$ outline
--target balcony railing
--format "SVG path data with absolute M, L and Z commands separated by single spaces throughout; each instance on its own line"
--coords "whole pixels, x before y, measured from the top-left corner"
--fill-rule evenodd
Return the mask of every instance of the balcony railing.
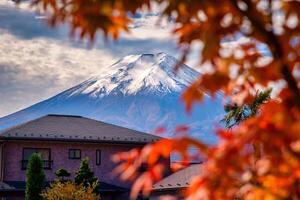
M 52 169 L 52 167 L 53 161 L 51 160 L 42 160 L 43 166 L 44 169 L 48 170 Z M 21 166 L 22 170 L 26 170 L 27 169 L 28 161 L 29 160 L 21 160 Z

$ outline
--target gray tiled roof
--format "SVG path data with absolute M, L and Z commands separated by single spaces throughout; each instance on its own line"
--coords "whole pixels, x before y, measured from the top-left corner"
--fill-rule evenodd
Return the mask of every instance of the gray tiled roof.
M 0 182 L 0 190 L 13 190 L 16 188 L 12 186 L 11 186 L 6 183 L 2 182 Z
M 103 142 L 124 143 L 144 143 L 142 144 L 153 142 L 161 138 L 160 137 L 145 133 L 140 132 L 122 127 L 110 124 L 79 116 L 61 115 L 49 115 L 42 117 L 17 126 L 4 130 L 0 134 L 0 139 L 24 139 L 47 140 L 79 141 Z
M 188 187 L 192 178 L 200 174 L 201 172 L 201 164 L 193 164 L 189 166 L 166 177 L 152 186 L 154 191 L 165 190 L 182 189 Z

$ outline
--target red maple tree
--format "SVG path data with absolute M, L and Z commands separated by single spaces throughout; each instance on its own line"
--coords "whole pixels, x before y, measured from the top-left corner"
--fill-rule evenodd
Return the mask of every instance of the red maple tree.
M 117 169 L 123 179 L 136 179 L 132 192 L 132 198 L 136 197 L 141 190 L 145 195 L 150 193 L 153 183 L 161 178 L 165 168 L 158 160 L 162 157 L 166 158 L 173 152 L 179 153 L 184 161 L 190 159 L 188 148 L 194 145 L 199 150 L 199 154 L 205 155 L 207 160 L 203 165 L 203 172 L 193 180 L 186 193 L 186 198 L 201 200 L 212 199 L 216 200 L 237 199 L 286 199 L 293 200 L 300 199 L 300 93 L 299 89 L 300 75 L 300 2 L 295 0 L 152 0 L 164 6 L 162 15 L 175 17 L 176 28 L 173 33 L 178 36 L 178 45 L 182 52 L 182 61 L 184 62 L 191 45 L 197 41 L 202 42 L 203 47 L 199 54 L 201 58 L 199 68 L 204 63 L 209 63 L 212 69 L 209 73 L 203 74 L 183 93 L 182 98 L 186 105 L 187 111 L 191 110 L 194 103 L 202 101 L 204 93 L 214 96 L 218 91 L 222 90 L 225 96 L 238 105 L 250 102 L 254 97 L 257 86 L 268 88 L 271 84 L 282 82 L 283 86 L 274 99 L 263 105 L 259 114 L 246 120 L 231 130 L 220 129 L 215 131 L 221 140 L 217 145 L 209 146 L 188 136 L 171 139 L 165 139 L 153 144 L 149 144 L 142 149 L 136 149 L 116 155 L 114 159 L 121 162 Z M 70 23 L 72 33 L 80 30 L 80 37 L 86 37 L 93 41 L 97 32 L 101 31 L 108 37 L 118 38 L 120 31 L 127 31 L 131 20 L 128 16 L 128 12 L 134 13 L 145 5 L 151 10 L 151 0 L 34 0 L 33 5 L 44 9 L 52 14 L 49 22 L 53 25 L 65 22 Z M 248 42 L 239 44 L 232 52 L 224 54 L 224 42 L 235 40 L 240 37 L 248 38 Z M 142 175 L 137 175 L 136 171 L 143 163 L 147 163 L 148 169 Z M 249 148 L 253 143 L 258 147 L 259 155 Z M 264 55 L 259 49 L 259 45 L 264 45 L 268 55 Z M 234 69 L 238 73 L 231 73 Z

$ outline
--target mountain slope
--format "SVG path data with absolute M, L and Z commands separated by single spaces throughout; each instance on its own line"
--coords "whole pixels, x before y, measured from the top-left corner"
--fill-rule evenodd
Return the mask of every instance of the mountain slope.
M 175 74 L 172 67 L 178 63 L 176 59 L 164 53 L 160 53 L 156 54 L 147 54 L 126 56 L 111 66 L 110 66 L 99 75 L 93 77 L 66 93 L 71 96 L 82 94 L 87 94 L 92 97 L 99 98 L 113 94 L 121 94 L 126 96 L 135 95 L 138 93 L 162 93 L 160 94 L 175 92 L 179 92 L 193 81 L 198 75 L 198 73 L 185 65 Z
M 199 74 L 194 70 L 184 64 L 176 74 L 173 70 L 177 62 L 175 58 L 164 53 L 157 54 L 147 54 L 126 56 L 114 64 L 105 68 L 101 69 L 99 75 L 94 76 L 80 84 L 69 89 L 51 98 L 36 104 L 30 107 L 2 118 L 0 120 L 0 129 L 6 128 L 47 114 L 66 114 L 79 115 L 130 128 L 146 132 L 150 132 L 159 126 L 165 126 L 171 132 L 175 126 L 185 124 L 190 125 L 195 136 L 200 137 L 208 142 L 214 142 L 215 139 L 212 133 L 212 128 L 214 124 L 218 122 L 223 111 L 220 99 L 214 100 L 207 96 L 203 104 L 196 107 L 190 115 L 186 115 L 183 104 L 179 99 L 181 93 Z

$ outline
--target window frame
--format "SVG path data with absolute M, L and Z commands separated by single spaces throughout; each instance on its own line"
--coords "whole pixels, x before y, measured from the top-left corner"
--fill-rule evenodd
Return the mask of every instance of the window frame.
M 44 165 L 45 161 L 48 162 L 48 166 L 44 166 L 43 169 L 47 170 L 51 170 L 52 168 L 52 163 L 51 148 L 47 148 L 31 147 L 24 147 L 22 148 L 22 152 L 21 169 L 26 171 L 27 167 L 23 167 L 23 162 L 27 162 L 28 164 L 29 158 L 27 159 L 25 159 L 25 150 L 34 150 L 34 153 L 39 153 L 38 150 L 47 150 L 48 152 L 48 159 L 42 159 Z
M 68 156 L 69 159 L 73 160 L 77 160 L 81 159 L 81 149 L 69 149 Z M 79 151 L 79 157 L 76 157 L 76 151 Z M 74 151 L 74 155 L 72 158 L 71 154 L 71 151 Z
M 99 149 L 97 149 L 96 152 L 96 160 L 95 158 L 96 162 L 96 165 L 99 166 L 101 165 L 102 161 L 102 151 Z

